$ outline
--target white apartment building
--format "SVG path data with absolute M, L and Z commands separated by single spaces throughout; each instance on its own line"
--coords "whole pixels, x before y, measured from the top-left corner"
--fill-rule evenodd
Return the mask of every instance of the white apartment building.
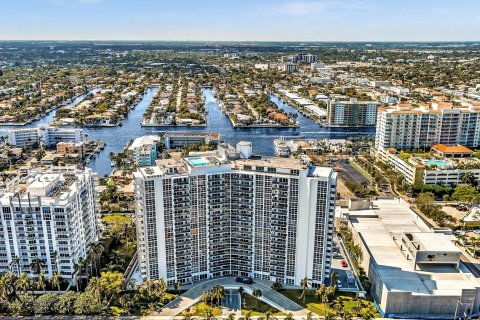
M 474 106 L 458 107 L 454 106 L 449 102 L 435 101 L 428 105 L 424 104 L 418 107 L 414 107 L 410 105 L 401 105 L 379 108 L 377 118 L 375 146 L 377 150 L 380 148 L 386 148 L 407 149 L 419 147 L 429 147 L 436 144 L 453 145 L 462 145 L 468 147 L 478 147 L 480 144 L 480 119 L 478 107 Z
M 53 146 L 60 142 L 80 142 L 82 139 L 82 129 L 68 129 L 52 127 L 39 127 L 37 128 L 13 129 L 8 131 L 7 143 L 11 145 L 20 147 L 27 146 L 31 146 L 40 143 L 46 146 Z
M 64 279 L 72 280 L 74 273 L 74 264 L 81 258 L 85 258 L 89 245 L 97 240 L 97 226 L 94 189 L 96 184 L 96 175 L 89 169 L 82 170 L 59 168 L 43 172 L 31 170 L 26 177 L 19 178 L 8 185 L 0 199 L 1 210 L 0 235 L 0 273 L 9 271 L 11 261 L 17 257 L 20 261 L 19 265 L 13 265 L 13 272 L 33 274 L 30 265 L 37 258 L 43 262 L 42 272 L 48 277 L 52 276 L 53 272 L 59 271 Z
M 380 103 L 373 101 L 359 101 L 353 98 L 348 101 L 331 99 L 327 104 L 327 125 L 334 127 L 363 127 L 376 126 L 377 109 Z
M 453 159 L 449 158 L 417 157 L 413 156 L 407 159 L 403 159 L 397 155 L 397 150 L 393 148 L 384 149 L 379 147 L 376 154 L 377 158 L 383 162 L 391 165 L 394 170 L 400 173 L 404 176 L 405 182 L 412 184 L 432 184 L 455 185 L 462 183 L 463 175 L 467 172 L 473 175 L 476 179 L 480 179 L 480 162 L 477 158 Z M 476 166 L 463 166 L 461 165 L 470 164 Z
M 330 273 L 331 248 L 336 190 L 336 175 L 331 168 L 308 166 L 295 159 L 275 158 L 256 160 L 248 159 L 230 161 L 217 153 L 208 156 L 188 157 L 177 161 L 170 159 L 157 161 L 157 166 L 141 168 L 134 174 L 138 247 L 141 274 L 144 279 L 156 279 L 163 277 L 170 285 L 174 282 L 188 283 L 204 279 L 228 275 L 241 275 L 289 284 L 299 284 L 304 277 L 312 278 L 313 286 L 319 286 Z
M 149 166 L 155 164 L 157 157 L 157 145 L 160 141 L 160 137 L 151 135 L 136 138 L 131 145 L 127 149 L 128 153 L 131 157 L 135 165 L 140 166 Z

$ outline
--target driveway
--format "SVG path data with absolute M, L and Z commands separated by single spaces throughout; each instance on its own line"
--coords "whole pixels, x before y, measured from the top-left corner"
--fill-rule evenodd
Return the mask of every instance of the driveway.
M 251 294 L 253 290 L 260 289 L 262 293 L 260 300 L 285 313 L 291 313 L 295 316 L 306 316 L 309 312 L 309 311 L 286 297 L 270 288 L 271 283 L 264 281 L 255 281 L 252 285 L 235 282 L 235 277 L 224 277 L 222 278 L 210 279 L 196 284 L 183 294 L 173 300 L 165 306 L 158 312 L 157 316 L 175 316 L 200 301 L 201 294 L 207 291 L 218 285 L 223 286 L 228 291 L 232 289 L 238 289 L 240 286 L 244 288 L 245 293 Z M 230 293 L 231 297 L 227 296 L 228 302 L 228 308 L 238 306 L 239 302 L 235 296 Z

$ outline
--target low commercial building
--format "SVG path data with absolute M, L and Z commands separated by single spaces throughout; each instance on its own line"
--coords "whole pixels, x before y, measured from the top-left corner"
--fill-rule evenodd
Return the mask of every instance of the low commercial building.
M 81 259 L 86 258 L 88 247 L 98 239 L 97 224 L 95 187 L 97 183 L 97 176 L 89 169 L 81 170 L 74 168 L 58 167 L 42 172 L 35 170 L 30 170 L 25 177 L 19 179 L 9 184 L 0 199 L 0 263 L 0 272 L 7 272 L 12 268 L 14 272 L 25 273 L 34 277 L 30 264 L 38 258 L 42 263 L 41 271 L 45 273 L 46 277 L 51 277 L 54 272 L 60 272 L 64 279 L 70 280 L 74 279 L 75 265 Z M 16 257 L 20 258 L 18 264 L 12 263 Z
M 166 132 L 161 138 L 162 141 L 166 149 L 172 149 L 185 147 L 194 144 L 198 144 L 202 143 L 206 145 L 213 144 L 218 144 L 221 136 L 219 133 L 211 132 L 213 133 L 204 133 L 182 132 Z
M 334 127 L 372 127 L 376 125 L 377 108 L 380 103 L 373 101 L 359 101 L 353 98 L 348 101 L 338 100 L 332 99 L 327 102 L 327 112 L 326 125 Z
M 342 208 L 342 212 L 355 244 L 359 246 L 362 252 L 362 258 L 359 262 L 366 272 L 372 285 L 370 293 L 386 317 L 413 318 L 426 318 L 433 317 L 452 318 L 455 313 L 459 316 L 478 316 L 480 309 L 480 281 L 466 267 L 460 260 L 461 252 L 454 244 L 456 239 L 449 229 L 431 229 L 410 209 L 408 204 L 399 199 L 375 199 L 370 208 L 357 210 Z
M 61 154 L 67 155 L 68 154 L 78 154 L 82 158 L 85 154 L 85 144 L 82 142 L 77 142 L 79 143 L 73 142 L 58 142 L 56 146 L 57 152 Z

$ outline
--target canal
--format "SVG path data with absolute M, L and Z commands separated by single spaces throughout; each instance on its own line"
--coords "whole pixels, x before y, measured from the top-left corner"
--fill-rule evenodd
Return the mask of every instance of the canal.
M 129 113 L 120 127 L 105 127 L 83 128 L 83 132 L 88 135 L 89 139 L 106 141 L 106 147 L 87 165 L 101 176 L 109 174 L 112 169 L 110 164 L 109 153 L 122 151 L 129 141 L 143 135 L 152 134 L 157 134 L 168 131 L 217 132 L 222 135 L 221 140 L 233 144 L 243 140 L 253 141 L 254 154 L 274 155 L 273 140 L 279 137 L 299 139 L 321 139 L 325 138 L 338 139 L 343 139 L 354 136 L 371 136 L 374 132 L 374 128 L 330 128 L 320 127 L 317 123 L 297 112 L 295 108 L 281 101 L 276 96 L 271 96 L 271 100 L 279 107 L 290 113 L 298 113 L 297 121 L 301 124 L 299 128 L 233 128 L 228 118 L 221 110 L 215 98 L 211 89 L 204 89 L 203 93 L 205 97 L 206 108 L 208 111 L 206 127 L 141 127 L 142 116 L 158 90 L 158 87 L 150 87 L 146 92 L 141 101 Z M 55 117 L 56 109 L 42 119 L 31 123 L 27 127 L 49 124 Z M 81 96 L 67 106 L 71 107 L 82 100 L 85 96 Z M 0 133 L 5 135 L 8 128 L 3 127 Z

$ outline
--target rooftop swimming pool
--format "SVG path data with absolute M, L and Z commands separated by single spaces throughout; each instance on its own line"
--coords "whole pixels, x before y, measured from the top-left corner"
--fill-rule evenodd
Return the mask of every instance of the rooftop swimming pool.
M 190 158 L 186 158 L 195 166 L 206 166 L 210 163 L 209 162 L 206 158 L 202 157 L 188 157 Z
M 425 163 L 423 164 L 431 166 L 433 165 L 440 166 L 447 166 L 448 164 L 448 162 L 444 160 L 428 160 L 423 162 Z

